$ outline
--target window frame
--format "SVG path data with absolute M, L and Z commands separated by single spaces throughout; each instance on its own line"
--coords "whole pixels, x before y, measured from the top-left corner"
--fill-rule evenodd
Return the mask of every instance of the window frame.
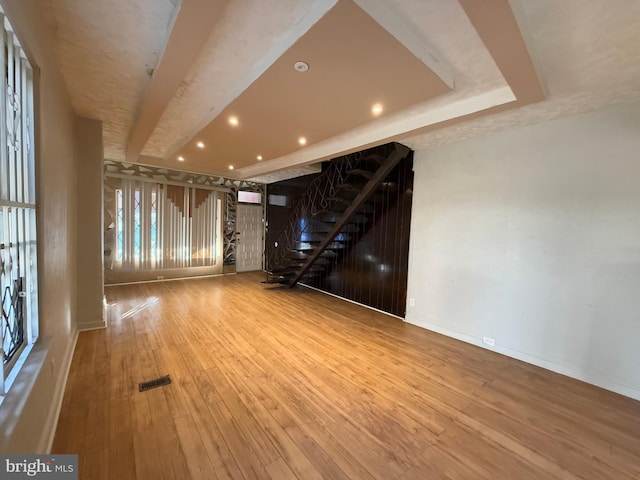
M 4 75 L 0 75 L 0 175 L 5 178 L 0 180 L 0 206 L 2 227 L 0 233 L 4 262 L 0 274 L 0 295 L 2 310 L 0 332 L 0 351 L 2 355 L 2 367 L 0 371 L 0 404 L 4 400 L 39 336 L 38 305 L 37 218 L 36 185 L 37 175 L 35 134 L 36 68 L 23 48 L 1 6 L 0 17 L 3 26 L 1 35 L 0 56 L 4 65 Z M 7 294 L 11 296 L 17 295 L 22 313 L 21 325 L 13 325 L 14 329 L 19 327 L 22 331 L 21 343 L 5 364 L 5 348 L 8 331 L 7 323 L 12 323 L 10 310 L 6 304 Z M 16 279 L 21 287 L 19 292 L 12 291 L 16 286 Z

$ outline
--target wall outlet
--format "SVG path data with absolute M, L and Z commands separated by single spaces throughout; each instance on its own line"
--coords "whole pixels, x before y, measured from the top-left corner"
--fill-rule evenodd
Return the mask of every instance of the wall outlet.
M 164 276 L 160 275 L 161 276 L 157 276 L 156 279 L 157 280 L 164 280 Z
M 490 337 L 483 337 L 482 341 L 485 344 L 492 347 L 495 346 L 495 339 L 494 339 Z
M 415 307 L 415 298 L 409 298 L 409 306 L 411 307 Z

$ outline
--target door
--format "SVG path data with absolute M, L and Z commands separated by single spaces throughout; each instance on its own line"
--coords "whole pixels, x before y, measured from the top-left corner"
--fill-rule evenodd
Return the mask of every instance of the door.
M 262 216 L 263 210 L 261 205 L 256 205 L 238 204 L 237 208 L 236 223 L 236 236 L 237 240 L 236 249 L 236 271 L 239 272 L 262 270 L 263 248 L 263 221 Z

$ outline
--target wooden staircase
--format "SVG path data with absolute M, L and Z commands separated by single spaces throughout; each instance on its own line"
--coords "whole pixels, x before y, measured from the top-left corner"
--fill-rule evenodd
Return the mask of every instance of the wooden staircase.
M 266 247 L 267 283 L 276 283 L 292 287 L 302 280 L 326 274 L 336 259 L 342 257 L 352 245 L 354 236 L 365 229 L 375 209 L 372 202 L 378 188 L 398 163 L 410 153 L 409 147 L 396 143 L 392 143 L 333 160 L 327 170 L 313 181 L 298 205 L 294 209 L 286 225 Z

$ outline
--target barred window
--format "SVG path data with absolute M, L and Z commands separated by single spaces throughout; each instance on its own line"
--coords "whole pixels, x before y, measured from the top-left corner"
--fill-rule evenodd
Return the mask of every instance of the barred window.
M 1 345 L 2 361 L 0 395 L 8 390 L 21 364 L 38 336 L 36 229 L 36 206 L 33 113 L 33 79 L 32 68 L 1 8 L 0 17 L 3 25 L 0 52 L 4 75 L 0 75 L 0 257 Z

